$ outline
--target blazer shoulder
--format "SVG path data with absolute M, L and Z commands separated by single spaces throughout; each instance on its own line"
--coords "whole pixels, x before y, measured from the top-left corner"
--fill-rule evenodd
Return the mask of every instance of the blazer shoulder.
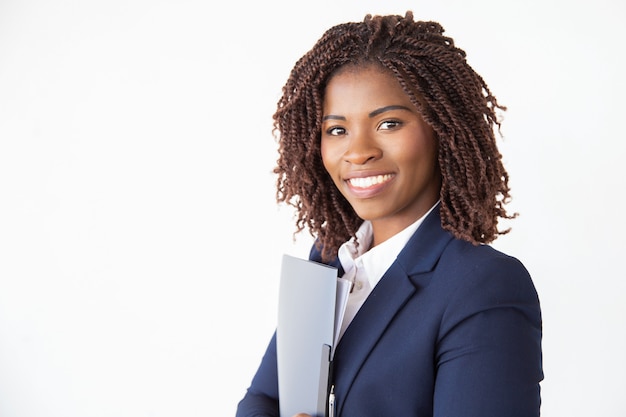
M 489 245 L 476 245 L 459 240 L 454 240 L 445 249 L 435 270 L 435 280 L 446 282 L 454 288 L 457 294 L 477 293 L 471 298 L 479 300 L 497 302 L 504 300 L 514 300 L 532 303 L 538 303 L 538 296 L 530 273 L 520 260 L 496 249 Z

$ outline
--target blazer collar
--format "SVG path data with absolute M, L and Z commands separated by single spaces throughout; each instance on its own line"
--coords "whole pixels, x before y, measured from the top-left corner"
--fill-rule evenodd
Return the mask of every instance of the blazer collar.
M 452 234 L 444 230 L 441 225 L 440 210 L 440 204 L 438 204 L 426 218 L 399 254 L 396 262 L 399 263 L 409 276 L 431 271 L 438 261 L 444 249 L 453 238 Z
M 334 384 L 345 392 L 337 394 L 345 398 L 360 368 L 394 316 L 415 293 L 429 283 L 429 276 L 424 274 L 434 268 L 445 246 L 453 239 L 452 235 L 442 229 L 438 206 L 424 220 L 422 224 L 410 239 L 395 261 L 377 284 L 348 327 L 336 349 L 334 360 Z M 339 397 L 339 415 L 344 401 Z

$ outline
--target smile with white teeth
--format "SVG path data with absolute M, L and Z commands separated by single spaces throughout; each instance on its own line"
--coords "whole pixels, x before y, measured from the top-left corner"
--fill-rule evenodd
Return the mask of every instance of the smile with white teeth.
M 383 175 L 380 175 L 368 177 L 356 178 L 352 178 L 348 180 L 351 186 L 358 188 L 368 188 L 386 182 L 393 177 L 391 174 L 387 174 Z

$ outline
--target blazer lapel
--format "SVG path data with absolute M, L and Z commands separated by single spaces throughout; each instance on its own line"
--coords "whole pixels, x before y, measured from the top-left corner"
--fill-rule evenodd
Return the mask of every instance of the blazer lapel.
M 419 275 L 432 270 L 436 264 L 444 248 L 453 237 L 441 228 L 438 206 L 427 217 L 373 290 L 345 332 L 336 349 L 333 368 L 334 382 L 337 387 L 344 387 L 345 391 L 340 396 L 345 398 L 361 367 L 371 351 L 397 313 L 419 288 L 428 284 L 428 278 L 424 277 L 425 282 L 421 282 Z M 344 403 L 339 397 L 339 414 Z

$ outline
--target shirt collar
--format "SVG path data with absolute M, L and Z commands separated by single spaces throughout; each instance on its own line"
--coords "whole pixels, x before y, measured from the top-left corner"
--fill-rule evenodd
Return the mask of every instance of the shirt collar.
M 370 221 L 364 221 L 355 234 L 356 240 L 353 238 L 341 245 L 338 252 L 338 256 L 344 270 L 348 276 L 353 276 L 356 267 L 362 268 L 366 271 L 366 275 L 372 288 L 377 284 L 387 270 L 395 260 L 400 252 L 423 221 L 425 217 L 429 214 L 438 203 L 438 201 L 431 209 L 413 223 L 395 235 L 375 247 L 370 249 L 373 238 L 373 233 L 372 226 Z

